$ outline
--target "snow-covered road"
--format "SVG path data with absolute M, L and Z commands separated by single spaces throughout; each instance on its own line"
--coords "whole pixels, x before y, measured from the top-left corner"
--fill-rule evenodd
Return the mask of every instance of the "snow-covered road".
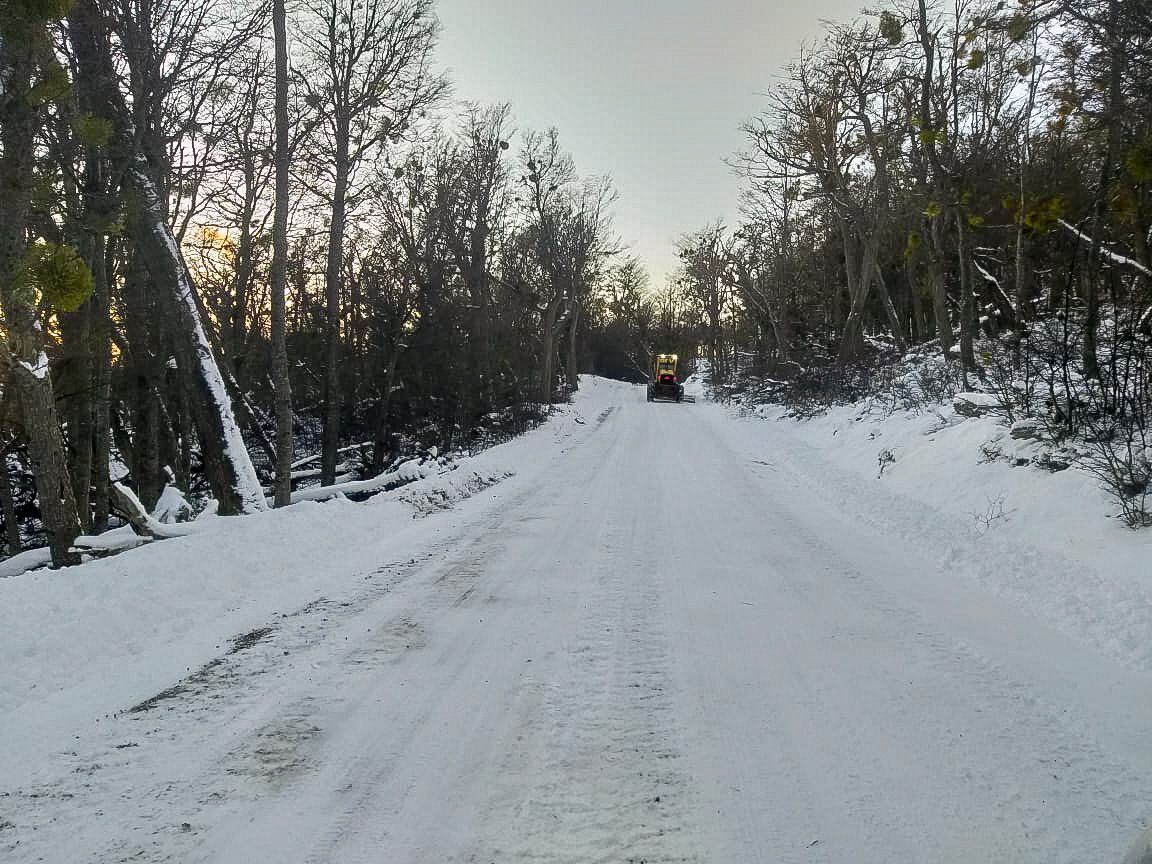
M 641 389 L 602 381 L 585 383 L 582 433 L 543 452 L 542 464 L 435 516 L 376 567 L 348 573 L 343 589 L 275 619 L 139 710 L 77 724 L 67 739 L 39 743 L 53 760 L 0 785 L 0 851 L 5 861 L 378 862 L 382 864 L 554 862 L 657 862 L 887 864 L 894 862 L 1116 862 L 1152 808 L 1152 673 L 1141 664 L 1124 663 L 948 571 L 938 551 L 876 528 L 868 487 L 837 477 L 786 424 L 739 420 L 713 404 L 646 404 Z

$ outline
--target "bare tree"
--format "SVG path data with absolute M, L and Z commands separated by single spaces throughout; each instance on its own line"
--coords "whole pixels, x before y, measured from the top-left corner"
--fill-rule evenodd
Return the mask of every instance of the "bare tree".
M 730 282 L 726 277 L 729 263 L 729 241 L 722 223 L 718 222 L 692 234 L 685 236 L 678 245 L 678 253 L 681 260 L 680 276 L 684 290 L 701 309 L 707 323 L 707 341 L 711 375 L 714 381 L 721 382 L 727 380 L 728 371 L 723 333 L 723 320 L 729 306 Z
M 431 72 L 430 59 L 438 28 L 431 0 L 309 0 L 302 5 L 306 13 L 296 35 L 303 54 L 299 79 L 309 105 L 315 110 L 313 139 L 315 175 L 309 185 L 329 204 L 327 263 L 325 274 L 326 320 L 327 327 L 324 384 L 322 482 L 331 485 L 335 480 L 341 421 L 340 372 L 342 265 L 347 222 L 362 193 L 358 173 L 362 165 L 390 143 L 398 143 L 418 115 L 441 96 L 445 83 Z

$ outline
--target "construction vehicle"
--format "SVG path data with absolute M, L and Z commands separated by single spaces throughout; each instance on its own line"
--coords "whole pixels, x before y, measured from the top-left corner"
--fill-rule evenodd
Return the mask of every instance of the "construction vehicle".
M 657 354 L 654 365 L 654 373 L 647 387 L 647 401 L 666 400 L 680 402 L 684 397 L 684 388 L 679 379 L 678 372 L 678 354 Z

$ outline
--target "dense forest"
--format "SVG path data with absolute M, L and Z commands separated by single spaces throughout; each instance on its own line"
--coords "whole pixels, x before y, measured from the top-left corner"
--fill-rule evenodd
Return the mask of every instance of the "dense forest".
M 47 541 L 57 565 L 73 559 L 76 536 L 100 532 L 119 517 L 142 527 L 167 490 L 226 515 L 289 503 L 293 485 L 376 475 L 416 448 L 469 448 L 521 430 L 577 383 L 577 337 L 604 325 L 611 313 L 600 289 L 610 280 L 621 285 L 615 309 L 635 303 L 647 280 L 635 261 L 623 265 L 611 226 L 612 187 L 606 179 L 580 176 L 556 131 L 516 131 L 510 106 L 460 104 L 434 66 L 438 25 L 432 0 L 305 0 L 290 4 L 175 0 L 2 0 L 0 6 L 0 281 L 4 317 L 2 430 L 6 466 L 0 484 L 8 552 Z M 609 365 L 644 368 L 645 362 L 618 352 Z
M 829 24 L 821 41 L 805 48 L 769 90 L 763 110 L 744 124 L 746 145 L 731 163 L 747 180 L 742 216 L 735 228 L 711 223 L 683 239 L 678 280 L 683 296 L 696 298 L 715 384 L 810 408 L 892 390 L 896 403 L 913 409 L 975 388 L 991 398 L 963 404 L 997 411 L 1009 424 L 1027 420 L 1051 441 L 1086 444 L 1087 465 L 1114 493 L 1131 525 L 1147 523 L 1152 466 L 1149 434 L 1152 307 L 1152 7 L 1146 0 L 899 1 L 846 23 Z

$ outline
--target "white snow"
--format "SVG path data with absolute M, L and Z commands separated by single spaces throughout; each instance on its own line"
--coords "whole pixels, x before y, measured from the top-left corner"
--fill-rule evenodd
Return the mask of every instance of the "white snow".
M 339 482 L 329 486 L 319 486 L 293 492 L 291 499 L 293 503 L 306 500 L 319 501 L 351 494 L 373 493 L 403 484 L 449 472 L 453 467 L 441 464 L 435 460 L 409 459 L 376 477 L 363 480 L 338 479 Z M 299 476 L 307 477 L 310 472 L 300 472 Z
M 1124 860 L 1124 864 L 1152 864 L 1152 827 L 1133 844 Z
M 51 551 L 46 547 L 37 547 L 18 553 L 0 561 L 0 578 L 8 578 L 20 575 L 29 570 L 49 566 L 51 562 Z
M 1102 254 L 1115 263 L 1130 267 L 1147 276 L 1152 277 L 1152 270 L 1133 258 L 1116 253 L 1105 245 L 1101 243 L 1100 247 Z M 1093 243 L 1092 238 L 1064 220 L 1057 221 L 1070 232 L 1089 245 Z
M 30 373 L 34 377 L 38 379 L 43 380 L 48 373 L 50 368 L 47 356 L 42 350 L 38 355 L 36 362 L 34 365 L 24 361 L 20 361 L 20 365 Z
M 838 467 L 830 482 L 818 484 L 825 494 L 839 501 L 858 501 L 862 520 L 902 542 L 915 542 L 939 549 L 939 563 L 1110 656 L 1133 668 L 1152 668 L 1152 642 L 1146 638 L 1152 615 L 1152 572 L 1146 564 L 1152 548 L 1152 533 L 1130 531 L 1115 516 L 1115 509 L 1094 478 L 1075 468 L 1055 473 L 1015 464 L 1052 450 L 1033 440 L 1013 440 L 1010 430 L 991 417 L 970 418 L 938 413 L 874 416 L 859 406 L 848 406 L 798 425 L 803 445 L 794 458 Z M 874 464 L 880 450 L 891 450 L 896 460 L 879 479 L 853 492 L 853 469 Z M 972 530 L 1000 498 L 1006 515 L 977 543 Z M 981 405 L 990 405 L 988 394 L 959 394 Z M 1004 458 L 990 462 L 984 455 L 984 444 Z M 764 416 L 779 416 L 778 409 L 763 409 Z
M 528 435 L 363 504 L 313 501 L 240 519 L 205 519 L 203 531 L 72 569 L 0 580 L 0 825 L 4 861 L 571 862 L 1040 862 L 1117 862 L 1152 814 L 1152 579 L 1146 565 L 1151 536 L 1122 529 L 1089 477 L 979 462 L 981 443 L 1026 447 L 989 419 L 934 415 L 873 418 L 852 407 L 808 422 L 736 416 L 716 404 L 645 403 L 643 388 L 585 377 L 574 404 Z M 882 448 L 895 456 L 879 479 L 874 466 Z
M 991 394 L 980 392 L 963 392 L 955 394 L 954 401 L 963 401 L 982 408 L 991 408 L 999 406 L 999 402 L 995 396 Z
M 193 512 L 193 508 L 183 493 L 174 485 L 170 482 L 163 490 L 151 515 L 160 523 L 174 523 L 187 521 Z
M 177 523 L 171 517 L 175 515 L 173 509 L 175 498 L 183 502 L 183 497 L 170 486 L 166 487 L 153 514 L 147 514 L 143 504 L 133 491 L 122 483 L 116 482 L 112 485 L 122 496 L 128 500 L 135 511 L 144 514 L 143 520 L 147 531 L 154 537 L 168 539 L 185 536 L 205 529 L 202 522 L 187 522 Z

